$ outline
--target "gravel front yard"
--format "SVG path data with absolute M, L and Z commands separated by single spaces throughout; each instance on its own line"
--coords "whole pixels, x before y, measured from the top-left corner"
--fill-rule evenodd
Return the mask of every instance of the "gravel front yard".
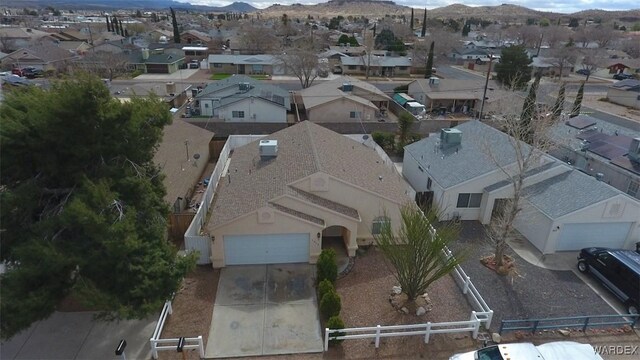
M 461 239 L 452 247 L 465 249 L 469 254 L 462 266 L 487 303 L 495 311 L 491 327 L 494 331 L 499 328 L 501 319 L 518 319 L 560 317 L 587 315 L 594 315 L 617 314 L 612 308 L 571 271 L 554 271 L 541 268 L 530 264 L 509 249 L 507 253 L 515 258 L 517 269 L 519 276 L 500 276 L 483 266 L 479 260 L 482 256 L 492 254 L 492 247 L 485 241 L 483 228 L 480 223 L 472 221 L 464 221 Z

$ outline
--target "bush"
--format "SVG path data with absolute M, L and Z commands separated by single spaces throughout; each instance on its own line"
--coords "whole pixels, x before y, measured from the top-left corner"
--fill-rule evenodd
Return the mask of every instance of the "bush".
M 324 279 L 319 283 L 318 288 L 318 299 L 323 299 L 324 295 L 330 292 L 335 290 L 333 283 L 328 279 Z
M 326 326 L 330 329 L 344 329 L 345 327 L 343 320 L 338 316 L 331 316 L 327 322 Z M 334 339 L 335 337 L 344 336 L 347 334 L 344 332 L 338 332 L 336 333 L 332 333 L 329 337 L 329 344 L 332 345 L 336 345 L 342 342 L 343 341 L 342 339 L 338 340 Z
M 372 137 L 374 141 L 382 148 L 387 151 L 393 151 L 395 146 L 395 134 L 388 132 L 381 132 L 377 131 L 372 133 Z
M 326 318 L 330 318 L 333 316 L 338 316 L 341 310 L 341 301 L 340 297 L 335 290 L 327 292 L 321 299 L 320 304 L 320 311 L 322 315 Z
M 319 256 L 317 263 L 317 281 L 321 282 L 326 279 L 330 281 L 332 284 L 336 281 L 338 272 L 336 260 L 336 254 L 335 250 L 331 249 L 324 249 Z
M 397 93 L 406 93 L 408 90 L 408 84 L 404 85 L 401 85 L 394 88 L 394 92 Z
M 143 74 L 144 72 L 141 70 L 135 70 L 130 73 L 130 75 L 133 79 L 134 78 Z

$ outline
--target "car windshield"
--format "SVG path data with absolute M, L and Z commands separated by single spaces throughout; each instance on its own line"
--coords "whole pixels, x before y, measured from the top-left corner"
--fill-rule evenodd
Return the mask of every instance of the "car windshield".
M 504 360 L 500 353 L 498 346 L 491 346 L 479 350 L 477 351 L 477 355 L 476 359 L 479 360 Z

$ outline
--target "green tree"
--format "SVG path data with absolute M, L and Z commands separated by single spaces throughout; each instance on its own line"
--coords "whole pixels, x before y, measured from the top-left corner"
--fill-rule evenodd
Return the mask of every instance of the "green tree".
M 537 91 L 541 77 L 541 73 L 539 71 L 536 75 L 535 79 L 530 88 L 530 90 L 524 102 L 520 120 L 522 127 L 522 140 L 527 143 L 531 145 L 533 138 L 533 134 L 532 132 L 534 128 L 531 124 L 535 115 L 537 115 L 537 109 L 536 105 L 537 95 Z
M 495 65 L 496 79 L 505 86 L 517 89 L 522 89 L 528 83 L 531 78 L 531 74 L 532 70 L 530 65 L 532 61 L 529 57 L 524 46 L 510 46 L 502 50 L 500 61 Z
M 345 325 L 342 319 L 338 316 L 333 316 L 328 319 L 327 324 L 327 328 L 332 329 L 340 330 L 345 328 Z M 334 339 L 338 337 L 344 336 L 347 334 L 344 332 L 335 332 L 330 335 L 329 344 L 334 345 L 341 343 L 344 340 L 340 339 Z
M 321 313 L 326 319 L 330 318 L 334 316 L 338 316 L 341 310 L 341 298 L 334 289 L 324 294 L 320 301 L 319 307 Z
M 328 279 L 331 283 L 335 283 L 338 274 L 337 267 L 336 258 L 336 254 L 335 250 L 328 248 L 330 249 L 323 249 L 320 254 L 317 261 L 317 281 L 321 282 Z
M 116 16 L 114 16 L 113 15 L 111 24 L 112 26 L 112 31 L 119 35 L 120 34 L 119 31 L 120 30 L 118 24 L 118 20 Z
M 564 109 L 565 97 L 565 85 L 567 85 L 563 82 L 559 90 L 558 96 L 555 103 L 553 107 L 553 115 L 554 119 L 559 119 L 561 116 Z
M 546 27 L 550 26 L 550 22 L 549 19 L 545 18 L 542 18 L 539 23 L 539 26 L 542 27 Z
M 111 29 L 109 18 L 109 16 L 108 15 L 105 15 L 106 21 L 107 31 L 109 32 L 113 31 Z
M 143 17 L 142 12 L 138 9 L 137 11 L 136 9 L 135 17 L 140 18 L 142 18 Z
M 568 26 L 568 27 L 575 28 L 579 27 L 579 19 L 575 18 L 571 18 L 569 23 Z
M 105 318 L 140 318 L 158 311 L 164 301 L 175 292 L 182 278 L 196 262 L 194 256 L 178 257 L 176 248 L 166 240 L 166 218 L 170 210 L 163 199 L 165 191 L 160 170 L 153 162 L 153 154 L 162 136 L 162 128 L 172 120 L 164 103 L 158 98 L 143 99 L 134 97 L 130 103 L 122 103 L 111 97 L 109 91 L 99 78 L 84 77 L 52 84 L 50 89 L 32 87 L 6 93 L 4 101 L 0 106 L 0 180 L 3 186 L 0 196 L 0 211 L 2 258 L 8 264 L 6 273 L 2 274 L 2 286 L 0 330 L 2 338 L 9 338 L 34 322 L 49 317 L 63 297 L 71 294 L 85 304 L 102 311 Z
M 411 8 L 410 26 L 411 31 L 413 31 L 414 25 L 414 10 L 415 9 Z
M 430 45 L 430 47 L 427 60 L 424 79 L 425 78 L 427 79 L 433 77 L 433 67 L 434 49 L 435 43 L 433 40 Z
M 462 35 L 463 37 L 467 37 L 471 30 L 471 26 L 469 22 L 466 22 L 462 29 Z
M 179 27 L 174 9 L 170 7 L 170 10 L 172 19 L 172 23 L 174 38 L 174 43 L 181 43 Z
M 395 225 L 397 232 L 393 230 L 390 220 L 383 222 L 378 234 L 374 236 L 376 244 L 395 271 L 394 276 L 409 300 L 413 301 L 420 295 L 424 293 L 433 282 L 453 271 L 460 261 L 460 254 L 456 253 L 451 256 L 444 256 L 443 251 L 453 240 L 457 239 L 459 232 L 459 226 L 453 222 L 443 223 L 439 222 L 437 214 L 433 209 L 424 214 L 412 204 L 407 204 L 400 208 L 401 223 Z M 437 236 L 432 231 L 432 226 L 437 230 Z
M 640 22 L 636 22 L 638 23 L 634 23 L 631 29 L 631 31 L 640 31 Z M 626 26 L 625 28 L 624 30 L 626 30 Z M 622 30 L 624 29 L 620 28 Z
M 575 117 L 579 115 L 580 114 L 582 99 L 583 101 L 584 87 L 585 82 L 583 81 L 577 93 L 570 116 L 571 117 Z
M 427 11 L 425 7 L 424 11 L 422 27 L 421 32 L 421 36 L 423 39 L 426 35 L 426 31 L 427 15 Z
M 410 134 L 411 127 L 415 120 L 413 116 L 405 112 L 403 112 L 398 119 L 398 131 L 399 143 L 397 147 L 398 149 L 402 149 L 406 144 Z

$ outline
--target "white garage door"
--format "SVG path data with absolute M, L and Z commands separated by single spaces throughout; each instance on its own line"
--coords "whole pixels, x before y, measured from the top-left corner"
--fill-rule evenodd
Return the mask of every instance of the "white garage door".
M 226 265 L 264 264 L 309 262 L 309 233 L 296 233 L 293 234 L 230 235 L 224 237 L 225 261 Z
M 629 233 L 632 223 L 582 223 L 578 224 L 565 224 L 562 228 L 560 236 L 557 243 L 556 251 L 569 251 L 578 250 L 588 247 L 598 247 L 621 248 L 623 245 Z

